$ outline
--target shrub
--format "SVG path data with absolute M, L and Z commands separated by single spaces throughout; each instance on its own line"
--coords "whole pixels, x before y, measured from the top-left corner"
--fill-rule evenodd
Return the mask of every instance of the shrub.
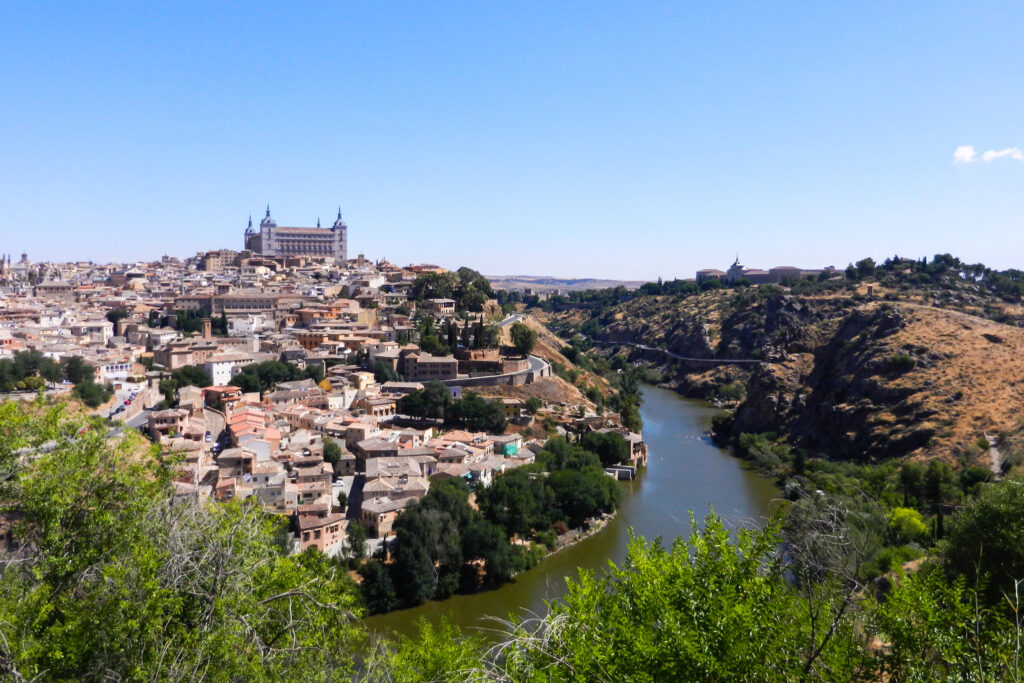
M 916 360 L 913 358 L 905 354 L 895 354 L 889 358 L 889 363 L 890 367 L 894 372 L 903 373 L 912 370 L 916 365 Z
M 977 498 L 969 502 L 949 521 L 947 538 L 941 549 L 947 571 L 954 575 L 964 576 L 969 585 L 984 585 L 983 591 L 992 603 L 999 601 L 1005 592 L 1013 593 L 1014 580 L 1024 576 L 1024 484 L 1019 480 L 1008 480 L 998 484 L 983 485 Z
M 904 543 L 912 541 L 923 540 L 928 536 L 928 528 L 923 519 L 921 513 L 912 508 L 904 507 L 895 507 L 889 524 L 891 530 L 900 543 Z
M 741 382 L 733 382 L 719 387 L 714 392 L 719 399 L 726 401 L 743 401 L 746 391 L 745 385 Z
M 557 538 L 555 532 L 551 530 L 547 530 L 534 533 L 533 540 L 547 548 L 549 551 L 554 550 L 557 544 Z
M 732 427 L 734 420 L 734 414 L 729 411 L 721 411 L 712 416 L 711 427 L 712 434 L 715 439 L 721 442 L 727 439 Z

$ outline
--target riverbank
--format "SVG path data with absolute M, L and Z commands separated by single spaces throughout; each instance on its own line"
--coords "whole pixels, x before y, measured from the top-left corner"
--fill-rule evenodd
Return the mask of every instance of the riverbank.
M 571 529 L 564 534 L 558 536 L 555 548 L 551 550 L 544 556 L 544 560 L 573 546 L 597 533 L 607 527 L 608 523 L 616 517 L 618 510 L 608 513 L 596 518 L 590 518 L 584 521 L 585 528 Z
M 778 491 L 772 482 L 747 469 L 743 461 L 711 443 L 706 436 L 716 410 L 705 403 L 683 398 L 669 390 L 645 385 L 641 410 L 649 456 L 644 476 L 636 480 L 619 482 L 623 495 L 617 514 L 606 519 L 602 527 L 573 542 L 571 552 L 552 552 L 535 567 L 519 574 L 498 589 L 429 602 L 414 608 L 369 617 L 363 621 L 372 633 L 416 634 L 416 621 L 421 618 L 437 624 L 442 618 L 464 629 L 485 631 L 489 627 L 488 616 L 541 614 L 550 602 L 560 599 L 566 592 L 566 578 L 575 578 L 581 570 L 602 572 L 610 560 L 619 564 L 625 556 L 630 530 L 651 540 L 659 536 L 668 542 L 681 535 L 688 535 L 691 509 L 699 522 L 712 507 L 724 520 L 735 526 L 757 526 L 766 518 Z

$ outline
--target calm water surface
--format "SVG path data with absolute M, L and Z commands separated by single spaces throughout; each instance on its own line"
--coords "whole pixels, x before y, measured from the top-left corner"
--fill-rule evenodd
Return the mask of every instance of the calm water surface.
M 711 444 L 704 435 L 716 410 L 703 402 L 685 399 L 670 391 L 646 385 L 641 413 L 644 421 L 644 436 L 650 460 L 637 481 L 619 483 L 624 488 L 621 507 L 616 517 L 599 533 L 549 558 L 497 590 L 470 595 L 459 595 L 413 608 L 367 618 L 365 623 L 371 631 L 389 631 L 413 635 L 416 621 L 422 617 L 435 624 L 443 617 L 465 629 L 494 627 L 484 617 L 545 612 L 545 602 L 555 600 L 566 593 L 566 578 L 575 577 L 581 569 L 602 571 L 612 561 L 619 563 L 624 559 L 629 529 L 650 539 L 660 536 L 668 543 L 677 536 L 689 534 L 689 513 L 691 509 L 700 521 L 711 507 L 730 525 L 757 525 L 767 514 L 777 491 L 771 482 L 744 468 L 743 462 Z

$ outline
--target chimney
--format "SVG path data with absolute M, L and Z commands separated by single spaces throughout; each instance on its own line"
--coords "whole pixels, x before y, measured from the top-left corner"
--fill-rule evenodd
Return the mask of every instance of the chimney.
M 203 339 L 210 339 L 212 336 L 212 323 L 210 318 L 202 318 L 202 335 Z

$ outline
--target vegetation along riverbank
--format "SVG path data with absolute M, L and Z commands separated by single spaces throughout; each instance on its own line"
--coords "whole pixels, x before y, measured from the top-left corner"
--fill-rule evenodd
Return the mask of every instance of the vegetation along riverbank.
M 617 508 L 621 489 L 601 467 L 623 444 L 598 434 L 548 436 L 534 466 L 516 467 L 474 492 L 458 478 L 440 482 L 395 521 L 399 540 L 389 561 L 369 560 L 357 585 L 343 564 L 312 551 L 288 555 L 277 520 L 251 501 L 173 505 L 175 456 L 150 450 L 131 434 L 109 438 L 100 421 L 77 414 L 53 399 L 0 406 L 0 464 L 5 540 L 0 590 L 0 666 L 8 679 L 192 680 L 213 675 L 248 680 L 794 680 L 1014 680 L 1020 676 L 1020 582 L 1024 575 L 1024 483 L 1018 471 L 1022 426 L 1017 417 L 1020 328 L 1013 274 L 995 273 L 942 256 L 927 262 L 857 264 L 845 279 L 690 291 L 686 284 L 655 283 L 636 294 L 584 293 L 577 300 L 529 310 L 564 333 L 555 371 L 599 409 L 618 409 L 624 422 L 639 403 L 638 382 L 655 380 L 721 405 L 714 436 L 779 483 L 786 505 L 763 527 L 729 531 L 716 515 L 695 519 L 690 535 L 673 540 L 633 539 L 623 562 L 603 574 L 585 572 L 542 615 L 501 625 L 497 646 L 449 626 L 423 626 L 418 636 L 373 639 L 356 671 L 353 654 L 365 644 L 364 614 L 493 585 L 543 557 L 556 532 Z M 709 342 L 705 360 L 749 358 L 762 363 L 698 366 L 632 344 L 659 348 L 691 338 Z M 623 337 L 638 310 L 646 321 L 642 339 Z M 676 355 L 690 357 L 697 350 L 673 344 Z

